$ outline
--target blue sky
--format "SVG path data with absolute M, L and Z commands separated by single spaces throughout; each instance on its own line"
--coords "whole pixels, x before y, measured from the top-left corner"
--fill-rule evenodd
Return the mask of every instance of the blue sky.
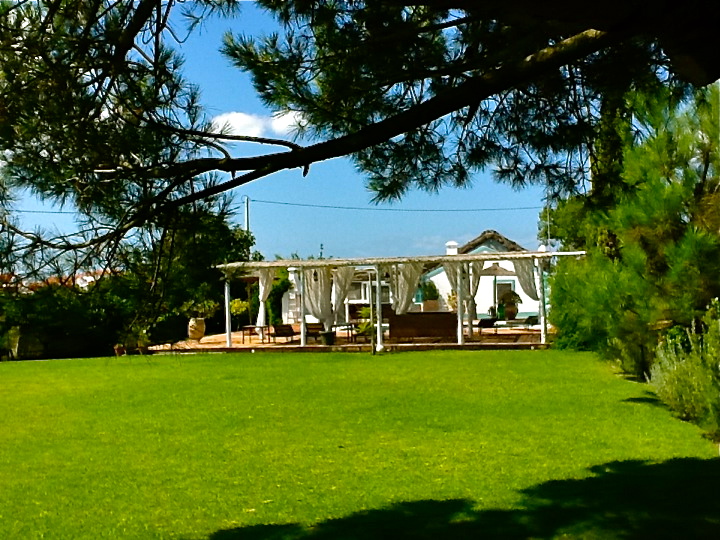
M 470 189 L 445 188 L 435 195 L 416 191 L 409 194 L 400 202 L 377 205 L 371 203 L 372 194 L 365 188 L 365 181 L 349 159 L 340 158 L 312 165 L 307 178 L 298 170 L 280 172 L 233 191 L 239 210 L 236 220 L 243 224 L 241 197 L 251 198 L 250 224 L 257 241 L 255 248 L 269 258 L 297 253 L 302 257 L 319 254 L 322 244 L 324 256 L 343 257 L 443 254 L 445 241 L 454 240 L 461 244 L 492 228 L 528 248 L 537 248 L 538 209 L 543 203 L 543 190 L 537 186 L 517 191 L 493 181 L 489 175 L 476 175 Z M 214 19 L 182 45 L 186 78 L 201 88 L 202 100 L 210 117 L 239 113 L 225 118 L 244 120 L 245 134 L 260 134 L 271 137 L 288 138 L 272 128 L 272 111 L 265 108 L 255 94 L 248 76 L 235 68 L 218 52 L 224 31 L 254 35 L 267 34 L 276 27 L 272 19 L 255 7 L 254 2 L 243 2 L 238 16 L 230 20 Z M 63 228 L 69 217 L 63 215 L 23 214 L 24 222 L 54 223 Z M 358 211 L 318 206 L 362 208 Z M 525 208 L 521 210 L 490 210 L 488 209 Z M 33 209 L 34 205 L 27 203 L 24 208 Z

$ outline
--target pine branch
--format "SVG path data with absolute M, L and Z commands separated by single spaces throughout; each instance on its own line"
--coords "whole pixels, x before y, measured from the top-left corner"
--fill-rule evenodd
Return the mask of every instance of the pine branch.
M 193 172 L 195 174 L 216 170 L 229 172 L 247 169 L 251 172 L 194 194 L 169 202 L 171 206 L 184 204 L 223 192 L 269 175 L 280 170 L 304 167 L 314 163 L 354 153 L 429 123 L 475 102 L 520 85 L 549 70 L 558 68 L 619 41 L 622 37 L 593 30 L 588 30 L 536 53 L 513 65 L 501 67 L 489 73 L 474 77 L 456 87 L 448 89 L 424 102 L 391 117 L 361 129 L 354 133 L 292 151 L 248 158 L 237 158 L 229 160 L 222 158 L 207 158 L 189 161 L 171 166 L 163 171 L 167 175 Z

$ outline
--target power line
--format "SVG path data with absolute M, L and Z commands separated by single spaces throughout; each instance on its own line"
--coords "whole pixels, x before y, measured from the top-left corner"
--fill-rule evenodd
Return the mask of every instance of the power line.
M 70 211 L 53 211 L 31 210 L 15 209 L 11 211 L 13 213 L 36 214 L 76 214 L 76 212 Z
M 485 212 L 515 211 L 532 210 L 539 210 L 545 208 L 544 206 L 510 207 L 498 208 L 431 209 L 414 209 L 367 207 L 339 206 L 335 205 L 325 205 L 302 203 L 295 203 L 279 201 L 270 201 L 266 200 L 250 199 L 251 202 L 265 204 L 300 207 L 357 211 L 382 212 L 426 213 L 462 213 Z M 14 209 L 13 213 L 34 214 L 64 214 L 71 215 L 77 213 L 72 211 L 56 211 L 34 210 Z
M 480 212 L 510 211 L 529 210 L 539 210 L 544 208 L 544 206 L 512 207 L 500 208 L 451 209 L 412 209 L 390 208 L 357 207 L 345 206 L 323 205 L 314 204 L 297 203 L 251 199 L 251 202 L 257 203 L 288 206 L 314 208 L 360 211 L 383 212 L 411 212 L 424 213 L 439 212 L 437 213 Z

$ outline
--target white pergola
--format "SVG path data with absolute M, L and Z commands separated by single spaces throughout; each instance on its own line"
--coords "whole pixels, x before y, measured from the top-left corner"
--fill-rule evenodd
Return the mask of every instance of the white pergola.
M 543 251 L 514 251 L 510 252 L 491 252 L 479 254 L 462 254 L 431 256 L 403 257 L 388 257 L 337 259 L 280 260 L 253 262 L 234 262 L 216 266 L 225 274 L 225 304 L 226 342 L 228 347 L 232 347 L 230 303 L 230 281 L 233 277 L 250 273 L 254 270 L 264 268 L 326 268 L 353 267 L 359 272 L 375 276 L 374 283 L 375 288 L 376 344 L 377 351 L 384 350 L 382 324 L 380 268 L 395 264 L 410 263 L 421 263 L 427 266 L 449 263 L 458 263 L 508 261 L 529 259 L 533 261 L 536 288 L 540 298 L 541 343 L 547 343 L 546 301 L 544 288 L 541 279 L 542 273 L 540 260 L 556 257 L 583 257 L 586 251 L 551 252 Z M 464 344 L 464 314 L 462 292 L 464 288 L 462 284 L 463 276 L 462 267 L 459 266 L 457 284 L 457 344 Z M 306 346 L 303 273 L 300 273 L 301 317 L 301 346 Z

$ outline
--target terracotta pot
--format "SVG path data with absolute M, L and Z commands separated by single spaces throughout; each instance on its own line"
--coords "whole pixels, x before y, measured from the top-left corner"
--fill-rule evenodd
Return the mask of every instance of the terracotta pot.
M 510 320 L 514 320 L 516 317 L 518 312 L 518 308 L 516 304 L 506 304 L 505 307 L 505 319 L 509 321 Z
M 189 339 L 194 340 L 199 340 L 205 335 L 205 331 L 206 327 L 204 318 L 190 318 L 188 325 L 188 335 Z

